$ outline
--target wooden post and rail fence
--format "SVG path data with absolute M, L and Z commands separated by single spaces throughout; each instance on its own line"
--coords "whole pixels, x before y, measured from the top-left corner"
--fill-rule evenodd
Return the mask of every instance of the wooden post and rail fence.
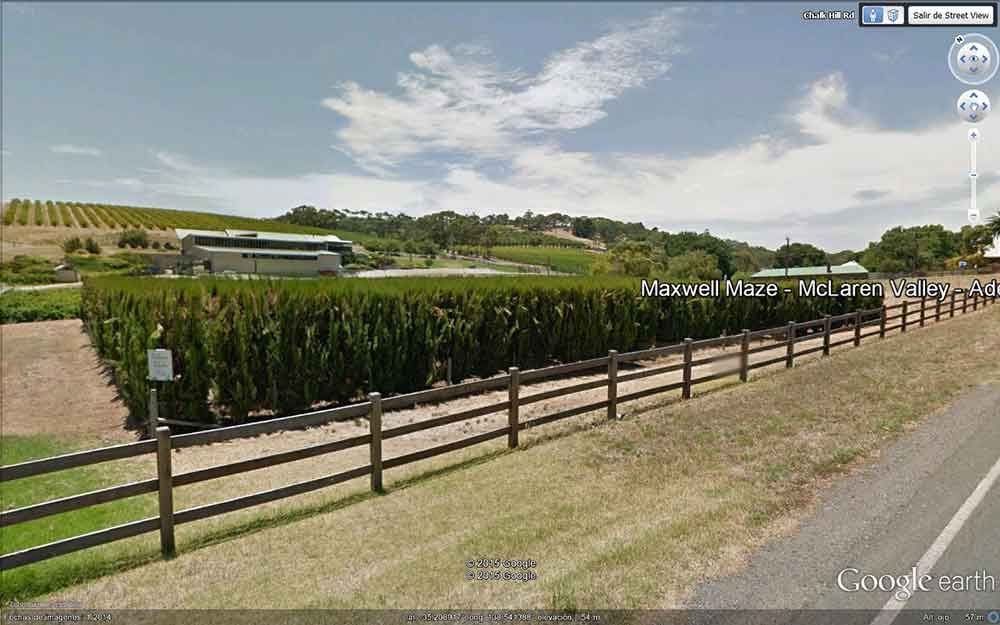
M 306 493 L 369 475 L 371 491 L 382 491 L 385 471 L 503 437 L 511 449 L 518 448 L 518 432 L 585 413 L 606 410 L 608 419 L 617 419 L 619 405 L 653 395 L 680 390 L 682 399 L 690 399 L 693 386 L 736 375 L 745 383 L 751 370 L 779 364 L 793 368 L 795 358 L 818 352 L 828 356 L 832 348 L 852 344 L 857 347 L 867 337 L 883 338 L 893 330 L 905 331 L 916 313 L 922 326 L 927 320 L 926 301 L 921 300 L 919 309 L 911 311 L 909 302 L 837 315 L 802 323 L 790 322 L 786 326 L 697 341 L 688 338 L 679 344 L 624 353 L 611 350 L 607 356 L 527 371 L 512 366 L 506 375 L 385 398 L 375 391 L 362 403 L 287 417 L 172 436 L 169 427 L 156 427 L 154 438 L 0 467 L 0 483 L 154 453 L 158 469 L 155 477 L 0 512 L 0 529 L 66 512 L 154 492 L 158 493 L 158 515 L 1 555 L 0 570 L 7 570 L 149 532 L 159 532 L 162 553 L 168 555 L 175 551 L 175 526 Z M 369 464 L 265 491 L 177 511 L 174 507 L 174 489 L 198 483 L 363 446 L 369 446 Z M 172 450 L 366 416 L 370 433 L 196 470 L 174 473 L 171 461 Z M 505 426 L 451 442 L 389 458 L 383 458 L 383 441 L 413 433 L 504 411 L 508 417 Z M 507 400 L 388 429 L 382 426 L 383 412 L 407 408 L 420 404 L 506 389 Z M 520 407 L 553 398 L 566 396 L 606 387 L 607 399 L 521 421 Z M 604 377 L 523 396 L 523 384 L 600 369 L 607 371 Z M 695 359 L 695 350 L 733 345 L 740 346 L 736 367 L 694 378 L 695 368 L 735 358 L 730 352 Z M 681 371 L 681 380 L 620 395 L 620 385 L 639 379 Z M 682 361 L 620 373 L 620 365 L 670 356 L 682 355 Z M 751 362 L 751 356 L 782 349 L 784 354 Z M 822 338 L 821 345 L 796 351 L 798 343 Z M 961 302 L 961 313 L 969 311 L 970 299 L 966 291 Z M 957 303 L 953 291 L 948 319 L 956 315 Z M 941 303 L 935 302 L 934 321 L 941 320 Z M 972 297 L 971 310 L 978 310 L 981 298 Z M 997 301 L 995 297 L 981 301 L 983 306 Z M 763 342 L 783 334 L 784 340 Z M 752 348 L 754 338 L 764 343 Z

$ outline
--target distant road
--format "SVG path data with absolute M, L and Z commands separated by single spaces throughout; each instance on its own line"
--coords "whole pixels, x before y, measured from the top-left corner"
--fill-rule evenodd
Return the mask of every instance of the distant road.
M 82 287 L 82 282 L 74 282 L 70 283 L 60 283 L 40 285 L 32 285 L 14 286 L 0 285 L 0 295 L 1 295 L 10 291 L 42 291 L 72 288 L 78 288 Z
M 882 624 L 911 622 L 915 610 L 1000 610 L 1000 383 L 981 385 L 889 448 L 879 462 L 858 472 L 821 497 L 811 515 L 792 536 L 776 540 L 753 555 L 746 570 L 702 586 L 689 607 L 715 609 L 766 609 L 905 610 L 901 618 L 887 612 L 864 622 Z M 838 587 L 838 573 L 847 568 L 859 570 L 844 575 L 848 588 L 865 574 L 904 576 L 918 563 L 933 577 L 931 592 L 918 592 L 905 601 L 894 601 L 891 592 L 846 592 Z M 939 577 L 973 576 L 986 570 L 996 578 L 997 591 L 941 592 Z M 775 623 L 786 622 L 775 614 Z
M 347 275 L 346 277 L 371 278 L 429 276 L 521 276 L 526 275 L 513 272 L 500 272 L 492 269 L 482 268 L 459 268 L 425 268 L 403 269 L 371 270 L 366 270 Z

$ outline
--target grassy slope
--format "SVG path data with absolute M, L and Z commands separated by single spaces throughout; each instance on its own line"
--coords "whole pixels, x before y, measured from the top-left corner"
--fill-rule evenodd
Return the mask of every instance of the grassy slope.
M 0 551 L 7 553 L 137 519 L 156 515 L 155 494 L 83 509 L 6 528 L 0 529 Z M 119 462 L 56 473 L 5 483 L 0 486 L 0 501 L 5 510 L 32 504 L 40 501 L 77 494 L 124 482 L 122 476 L 128 474 L 128 463 Z M 101 571 L 109 573 L 114 570 L 114 564 L 85 551 L 23 568 L 4 572 L 0 600 L 6 601 L 15 596 L 31 596 L 73 583 L 87 572 L 91 575 Z M 100 446 L 96 441 L 68 440 L 45 436 L 21 436 L 5 435 L 0 450 L 0 463 L 6 465 Z M 127 551 L 119 551 L 119 557 L 126 557 Z
M 749 385 L 733 385 L 682 403 L 655 398 L 627 409 L 627 420 L 606 424 L 598 415 L 567 437 L 558 428 L 523 433 L 521 451 L 484 448 L 425 462 L 422 475 L 400 480 L 401 470 L 387 473 L 387 497 L 339 493 L 311 511 L 292 500 L 238 537 L 221 535 L 206 544 L 193 527 L 179 530 L 181 556 L 174 561 L 159 561 L 58 593 L 58 597 L 105 607 L 608 607 L 654 607 L 676 605 L 699 578 L 737 565 L 750 549 L 786 526 L 822 483 L 946 403 L 972 384 L 1000 380 L 1000 362 L 969 354 L 988 354 L 1000 349 L 1000 307 L 976 314 L 804 363 L 790 371 L 766 372 Z M 467 559 L 487 557 L 536 559 L 538 580 L 522 583 L 465 581 Z
M 549 267 L 556 271 L 566 273 L 585 274 L 596 257 L 594 253 L 572 248 L 520 247 L 496 247 L 491 249 L 491 255 L 499 259 Z

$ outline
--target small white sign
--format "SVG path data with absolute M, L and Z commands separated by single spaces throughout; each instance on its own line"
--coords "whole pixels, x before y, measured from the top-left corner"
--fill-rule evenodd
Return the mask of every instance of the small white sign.
M 154 381 L 172 381 L 173 377 L 172 360 L 172 354 L 170 350 L 164 349 L 152 349 L 147 351 L 147 358 L 149 374 L 149 380 Z

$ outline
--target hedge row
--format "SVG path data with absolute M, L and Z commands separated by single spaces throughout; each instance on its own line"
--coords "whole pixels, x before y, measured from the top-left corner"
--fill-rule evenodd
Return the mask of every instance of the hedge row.
M 86 281 L 81 311 L 100 355 L 115 365 L 121 392 L 134 416 L 146 415 L 146 348 L 163 347 L 173 350 L 175 381 L 162 390 L 167 400 L 181 406 L 186 419 L 211 420 L 213 412 L 228 414 L 236 422 L 261 409 L 287 413 L 308 409 L 318 402 L 348 402 L 376 390 L 386 394 L 415 391 L 444 378 L 451 357 L 454 379 L 489 376 L 515 365 L 524 369 L 594 357 L 613 349 L 627 351 L 680 341 L 683 337 L 706 338 L 746 328 L 757 329 L 878 305 L 876 301 L 794 297 L 693 299 L 640 297 L 639 281 L 625 278 L 429 278 L 316 282 L 282 281 L 171 280 L 103 278 Z

